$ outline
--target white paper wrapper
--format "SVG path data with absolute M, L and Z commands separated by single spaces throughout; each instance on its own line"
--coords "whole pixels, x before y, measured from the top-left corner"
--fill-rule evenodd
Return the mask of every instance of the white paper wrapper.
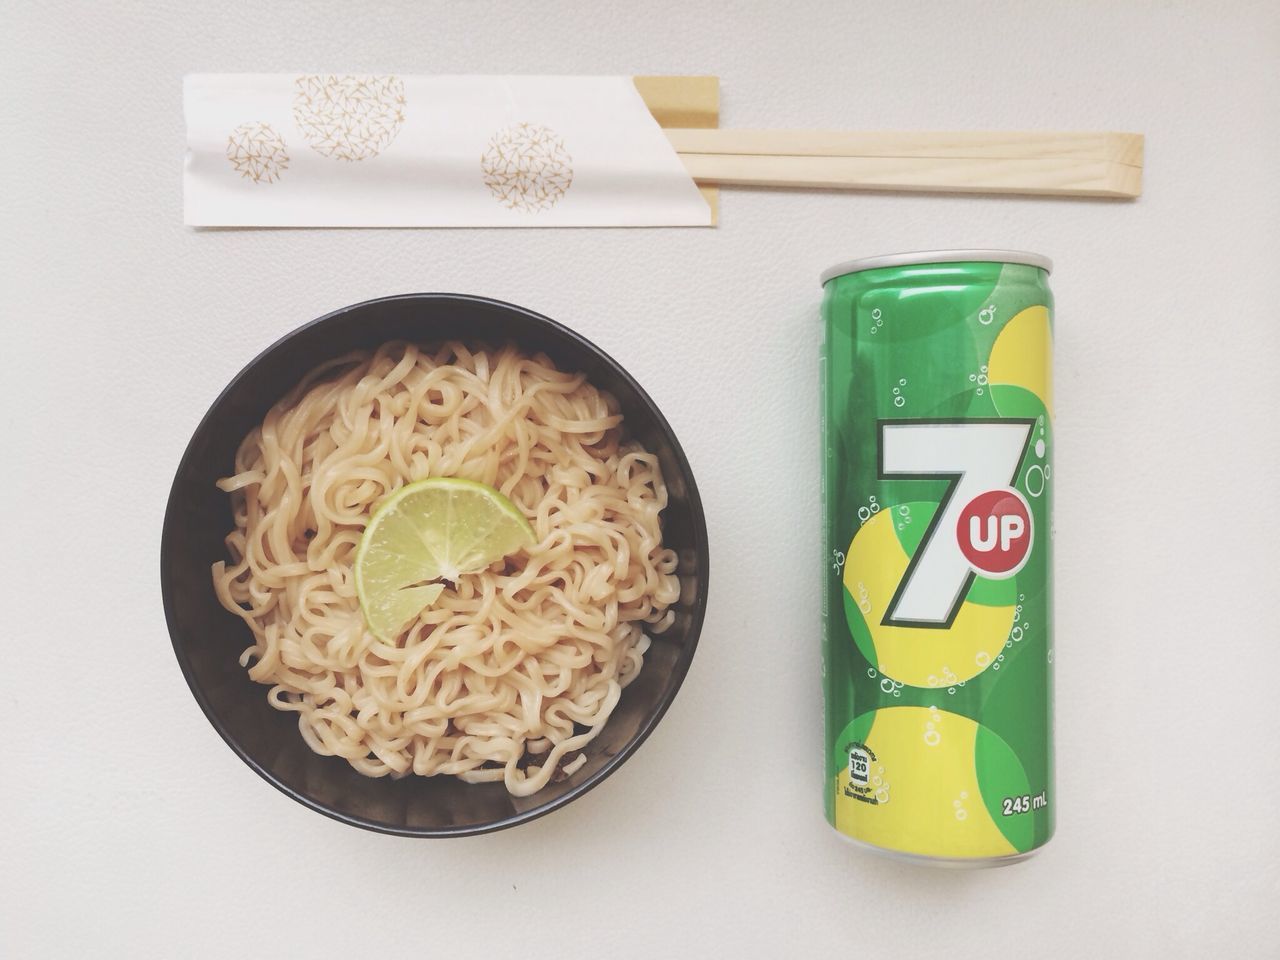
M 295 74 L 187 75 L 184 86 L 187 145 L 184 178 L 185 223 L 197 226 L 355 227 L 513 227 L 711 225 L 712 213 L 629 77 L 441 76 Z

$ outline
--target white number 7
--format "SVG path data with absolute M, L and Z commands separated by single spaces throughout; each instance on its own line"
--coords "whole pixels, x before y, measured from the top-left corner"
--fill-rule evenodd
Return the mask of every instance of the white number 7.
M 947 628 L 952 624 L 976 573 L 962 551 L 956 535 L 957 523 L 962 509 L 980 494 L 995 489 L 1005 489 L 1015 482 L 1036 421 L 1028 419 L 963 419 L 955 420 L 901 420 L 879 421 L 879 479 L 947 479 L 951 482 L 886 611 L 882 623 L 889 626 Z

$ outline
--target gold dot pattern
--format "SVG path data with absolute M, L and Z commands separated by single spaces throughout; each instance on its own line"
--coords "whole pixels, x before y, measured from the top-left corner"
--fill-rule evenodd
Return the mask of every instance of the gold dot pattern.
M 257 183 L 272 183 L 279 179 L 283 171 L 288 168 L 289 159 L 283 139 L 269 124 L 255 121 L 237 126 L 228 137 L 226 155 L 233 168 L 243 177 Z
M 565 194 L 573 183 L 572 159 L 559 135 L 548 127 L 527 123 L 518 123 L 498 131 L 489 141 L 481 159 L 481 169 L 484 182 L 496 200 L 508 208 L 525 212 L 537 212 L 552 208 Z
M 310 146 L 324 156 L 353 162 L 375 157 L 394 140 L 404 121 L 405 98 L 403 80 L 393 75 L 364 76 L 348 75 L 301 75 L 295 81 L 293 112 L 295 121 Z

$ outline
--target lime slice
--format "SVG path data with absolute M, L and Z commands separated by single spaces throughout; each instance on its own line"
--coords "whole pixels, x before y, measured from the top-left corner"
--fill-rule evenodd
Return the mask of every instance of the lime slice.
M 387 499 L 374 513 L 364 531 L 356 556 L 354 571 L 356 590 L 369 631 L 384 641 L 392 641 L 406 624 L 437 599 L 445 586 L 437 580 L 455 581 L 463 574 L 479 572 L 492 563 L 537 541 L 531 525 L 514 504 L 497 490 L 477 482 L 453 478 L 431 478 L 406 485 Z

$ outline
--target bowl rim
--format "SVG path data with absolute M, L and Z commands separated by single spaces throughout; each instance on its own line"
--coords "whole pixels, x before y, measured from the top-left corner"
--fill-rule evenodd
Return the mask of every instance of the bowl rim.
M 693 471 L 675 433 L 663 413 L 639 382 L 611 355 L 582 334 L 550 318 L 517 304 L 477 295 L 442 292 L 418 292 L 377 297 L 341 307 L 286 332 L 248 361 L 218 393 L 191 433 L 174 474 L 161 527 L 160 574 L 162 601 L 170 643 L 189 689 L 209 723 L 235 754 L 264 780 L 296 802 L 331 819 L 377 833 L 413 838 L 456 837 L 491 833 L 535 820 L 559 809 L 593 789 L 614 772 L 648 739 L 679 693 L 695 655 L 705 618 L 710 570 L 705 513 Z M 690 610 L 691 621 L 687 644 L 673 666 L 669 686 L 652 713 L 643 718 L 634 736 L 590 777 L 559 796 L 521 812 L 486 823 L 456 827 L 400 827 L 340 811 L 281 781 L 232 737 L 196 681 L 194 669 L 178 642 L 170 559 L 170 528 L 177 520 L 179 480 L 188 469 L 197 437 L 213 427 L 213 414 L 253 368 L 301 334 L 345 314 L 384 303 L 403 300 L 456 301 L 479 303 L 520 315 L 550 329 L 596 357 L 621 378 L 648 409 L 671 448 L 685 481 L 693 529 L 697 575 L 701 586 Z

